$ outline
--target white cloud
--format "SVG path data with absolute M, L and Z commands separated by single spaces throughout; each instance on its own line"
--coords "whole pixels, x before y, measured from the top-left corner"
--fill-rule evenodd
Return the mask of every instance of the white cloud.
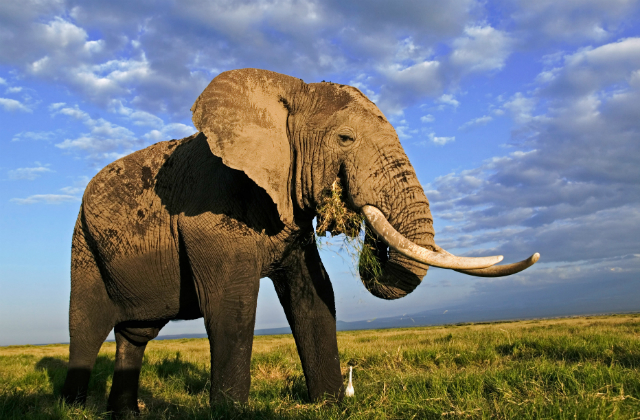
M 314 81 L 334 76 L 334 82 L 347 83 L 366 75 L 361 87 L 388 115 L 401 115 L 403 109 L 421 99 L 438 96 L 453 82 L 457 83 L 461 70 L 451 68 L 446 52 L 439 52 L 438 46 L 454 43 L 458 46 L 455 61 L 474 71 L 499 67 L 506 39 L 503 32 L 476 21 L 482 5 L 475 0 L 451 2 L 410 2 L 401 7 L 379 1 L 372 5 L 364 5 L 357 1 L 278 0 L 254 2 L 209 2 L 191 1 L 126 7 L 119 3 L 69 3 L 33 4 L 29 13 L 14 11 L 12 23 L 0 36 L 0 60 L 40 79 L 62 85 L 91 102 L 107 109 L 116 101 L 149 115 L 131 116 L 141 125 L 153 125 L 154 118 L 145 118 L 162 113 L 183 122 L 188 117 L 191 104 L 211 79 L 223 70 L 246 67 L 265 68 Z M 480 62 L 470 54 L 481 47 L 486 54 Z
M 61 191 L 68 195 L 77 195 L 82 193 L 85 189 L 90 180 L 90 178 L 86 176 L 82 176 L 77 178 L 77 179 L 73 184 L 73 186 L 69 186 L 61 188 L 60 191 Z
M 506 60 L 510 53 L 513 45 L 513 41 L 505 32 L 495 29 L 490 26 L 470 26 L 465 29 L 465 36 L 459 38 L 453 41 L 453 47 L 454 49 L 450 56 L 450 62 L 455 66 L 461 68 L 463 72 L 477 72 L 484 71 L 499 70 L 503 68 Z
M 420 120 L 421 122 L 426 123 L 434 122 L 435 118 L 433 115 L 429 114 L 426 115 L 421 117 Z
M 56 135 L 56 133 L 52 131 L 45 131 L 47 132 L 41 131 L 43 132 L 21 132 L 14 135 L 11 141 L 22 141 L 26 140 L 43 141 L 48 141 L 53 139 Z
M 111 106 L 112 111 L 125 116 L 132 121 L 133 125 L 146 126 L 153 126 L 158 128 L 149 131 L 142 137 L 151 142 L 157 142 L 166 140 L 183 138 L 191 135 L 197 131 L 192 125 L 187 125 L 180 123 L 173 123 L 165 124 L 162 119 L 150 113 L 126 107 L 119 100 Z
M 49 18 L 43 17 L 7 28 L 4 46 L 0 47 L 0 60 L 17 65 L 35 77 L 63 84 L 94 102 L 103 104 L 115 95 L 126 95 L 130 93 L 130 83 L 136 77 L 132 74 L 140 73 L 140 68 L 148 68 L 144 55 L 125 59 L 115 59 L 114 53 L 123 47 L 121 38 L 111 40 L 113 45 L 108 45 L 105 39 L 90 39 L 86 30 L 77 24 L 59 16 L 50 16 Z M 120 55 L 130 56 L 129 52 L 120 51 Z M 0 34 L 0 46 L 3 38 Z
M 640 66 L 640 38 L 629 38 L 604 45 L 597 48 L 585 48 L 574 53 L 565 55 L 563 66 L 544 71 L 538 76 L 538 82 L 547 84 L 544 88 L 547 94 L 562 96 L 570 95 L 574 96 L 590 94 L 606 85 L 612 86 L 618 83 L 629 83 Z
M 441 145 L 441 146 L 447 144 L 447 143 L 455 141 L 455 137 L 436 137 L 435 135 L 431 135 L 430 137 L 434 144 Z
M 93 62 L 100 60 L 103 41 L 99 40 L 88 40 L 88 34 L 84 29 L 58 16 L 54 16 L 46 23 L 35 22 L 30 25 L 30 31 L 28 35 L 31 39 L 31 49 L 37 44 L 37 50 L 32 50 L 30 55 L 35 58 L 24 58 L 28 60 L 24 65 L 27 71 L 33 75 L 45 79 L 51 79 L 65 83 L 72 87 L 80 87 L 88 84 L 86 91 L 89 97 L 103 94 L 107 86 L 99 80 L 91 84 L 87 83 L 87 68 L 90 68 Z
M 44 40 L 53 48 L 63 48 L 74 44 L 84 46 L 87 36 L 85 30 L 59 17 L 53 18 L 53 20 L 46 24 L 42 24 L 43 36 Z
M 144 135 L 144 138 L 154 142 L 163 141 L 173 139 L 178 139 L 186 137 L 191 135 L 197 131 L 193 126 L 188 126 L 184 124 L 178 123 L 173 123 L 162 127 L 160 130 L 153 130 Z
M 53 115 L 60 114 L 68 116 L 79 120 L 84 121 L 90 122 L 91 120 L 90 116 L 85 112 L 79 109 L 79 108 L 76 104 L 73 108 L 67 107 L 61 107 L 65 105 L 63 103 L 62 106 L 57 106 L 61 104 L 53 104 L 50 108 L 56 110 Z
M 20 205 L 39 204 L 60 204 L 70 202 L 76 202 L 81 201 L 82 194 L 90 180 L 90 178 L 86 176 L 81 176 L 76 178 L 72 186 L 63 187 L 59 190 L 65 194 L 40 194 L 32 195 L 26 198 L 13 198 L 9 201 Z M 31 176 L 25 179 L 34 179 L 43 172 L 52 172 L 45 167 L 40 166 L 36 168 L 22 168 L 15 171 L 21 176 Z
M 65 115 L 82 121 L 85 126 L 91 130 L 87 133 L 83 133 L 80 137 L 73 139 L 66 139 L 62 142 L 55 145 L 61 149 L 81 151 L 87 154 L 91 159 L 111 159 L 123 156 L 125 154 L 129 153 L 143 145 L 143 141 L 139 138 L 130 130 L 126 128 L 112 123 L 102 118 L 96 119 L 91 118 L 87 113 L 76 107 L 58 107 L 53 115 Z
M 348 83 L 363 75 L 371 79 L 361 87 L 379 86 L 378 98 L 373 98 L 388 115 L 400 115 L 403 109 L 421 99 L 438 96 L 445 90 L 458 84 L 465 73 L 501 70 L 524 27 L 533 35 L 541 31 L 555 36 L 572 31 L 604 35 L 613 33 L 611 25 L 629 14 L 633 7 L 625 0 L 612 0 L 610 6 L 595 0 L 583 2 L 512 2 L 501 5 L 516 24 L 510 33 L 477 19 L 483 15 L 483 4 L 474 0 L 455 2 L 411 2 L 399 7 L 380 2 L 368 6 L 355 1 L 300 1 L 279 0 L 253 3 L 200 2 L 161 3 L 154 6 L 142 5 L 132 9 L 116 3 L 89 3 L 37 2 L 29 4 L 30 12 L 11 10 L 12 21 L 0 36 L 0 61 L 31 72 L 33 76 L 63 85 L 90 101 L 106 108 L 115 100 L 148 114 L 136 119 L 137 124 L 152 126 L 154 118 L 144 118 L 162 112 L 183 120 L 188 118 L 190 105 L 213 76 L 226 69 L 246 67 L 268 68 L 314 81 L 335 76 L 334 82 Z M 362 89 L 370 97 L 378 89 Z M 442 51 L 441 45 L 451 45 L 451 52 Z
M 440 108 L 438 109 L 444 109 L 444 105 L 447 105 L 456 108 L 460 105 L 459 101 L 456 100 L 453 95 L 449 94 L 443 94 L 435 101 L 438 103 L 442 104 Z
M 327 2 L 278 0 L 251 3 L 200 2 L 162 3 L 154 6 L 142 5 L 133 9 L 114 4 L 73 4 L 66 13 L 23 15 L 21 24 L 7 29 L 12 38 L 22 40 L 24 48 L 0 47 L 0 57 L 44 80 L 54 80 L 100 106 L 109 106 L 114 100 L 133 105 L 140 111 L 154 114 L 161 112 L 187 117 L 191 104 L 213 76 L 226 69 L 248 67 L 266 68 L 315 81 L 333 74 L 346 78 L 335 82 L 345 83 L 364 74 L 375 79 L 368 86 L 380 86 L 380 107 L 389 114 L 400 114 L 405 107 L 420 97 L 439 95 L 448 78 L 439 70 L 440 60 L 433 58 L 434 46 L 460 36 L 466 27 L 471 29 L 478 3 L 474 0 L 447 3 L 417 2 L 398 7 L 378 1 L 373 8 L 354 1 Z
M 454 136 L 450 137 L 439 137 L 434 134 L 436 133 L 429 133 L 428 135 L 429 141 L 439 146 L 442 146 L 448 143 L 455 141 L 455 137 Z M 430 143 L 426 140 L 422 141 L 415 144 L 425 146 L 429 144 Z
M 406 67 L 399 64 L 394 64 L 379 68 L 379 72 L 384 76 L 387 84 L 382 87 L 379 106 L 386 114 L 393 115 L 401 114 L 403 108 L 418 97 L 434 95 L 441 91 L 443 80 L 439 73 L 440 69 L 440 63 L 434 60 L 417 63 Z
M 10 87 L 5 90 L 5 94 L 12 94 L 21 92 L 24 89 L 21 87 Z
M 465 130 L 475 126 L 484 125 L 488 123 L 493 120 L 493 117 L 486 115 L 485 116 L 479 117 L 471 120 L 465 123 L 459 127 L 459 130 Z
M 487 160 L 482 166 L 441 177 L 427 188 L 434 215 L 449 220 L 448 228 L 438 233 L 440 243 L 466 251 L 491 242 L 493 249 L 486 252 L 506 254 L 505 261 L 521 258 L 535 251 L 541 252 L 544 261 L 557 263 L 583 260 L 588 264 L 599 264 L 603 258 L 621 258 L 636 252 L 640 211 L 640 146 L 638 139 L 640 115 L 640 86 L 635 85 L 636 59 L 635 41 L 625 40 L 593 49 L 584 49 L 571 54 L 564 54 L 563 65 L 556 68 L 553 82 L 536 79 L 545 89 L 534 89 L 529 94 L 517 93 L 503 104 L 503 109 L 509 111 L 515 123 L 514 138 L 517 151 Z M 575 86 L 575 79 L 581 77 L 588 82 L 582 86 Z
M 48 108 L 50 111 L 54 112 L 58 110 L 66 105 L 66 103 L 62 102 L 58 102 L 60 103 L 55 103 L 51 104 Z
M 393 124 L 395 130 L 400 140 L 406 140 L 411 138 L 418 133 L 418 130 L 412 129 L 409 126 L 406 120 L 403 119 L 398 122 Z
M 627 0 L 583 0 L 569 1 L 539 0 L 535 2 L 524 0 L 502 1 L 500 5 L 506 15 L 510 14 L 515 32 L 525 39 L 527 43 L 534 45 L 563 42 L 579 43 L 585 41 L 597 41 L 601 42 L 614 36 L 625 24 L 626 19 L 633 23 L 633 17 L 637 18 L 638 10 L 636 2 Z
M 437 61 L 423 61 L 407 67 L 403 67 L 400 65 L 389 66 L 381 69 L 382 73 L 386 75 L 392 82 L 403 85 L 411 85 L 420 86 L 420 89 L 425 92 L 430 92 L 439 88 L 439 79 L 437 76 L 438 69 L 441 64 Z
M 373 81 L 373 77 L 364 73 L 360 73 L 355 79 L 349 81 L 349 85 L 357 88 L 371 100 L 376 104 L 379 100 L 379 92 L 373 91 L 369 85 Z
M 110 108 L 112 112 L 115 112 L 125 116 L 132 120 L 135 125 L 150 126 L 163 126 L 164 124 L 162 119 L 150 113 L 144 111 L 136 110 L 127 107 L 123 105 L 121 101 L 114 101 Z
M 8 173 L 10 179 L 19 180 L 34 180 L 39 177 L 43 175 L 44 173 L 53 172 L 49 167 L 39 165 L 41 166 L 26 168 L 19 168 L 14 170 L 10 170 Z
M 537 101 L 535 98 L 524 96 L 521 92 L 517 92 L 502 106 L 510 112 L 515 122 L 522 125 L 530 122 L 535 119 L 534 113 Z
M 81 150 L 87 153 L 92 157 L 99 157 L 122 147 L 129 149 L 140 143 L 131 131 L 126 128 L 115 125 L 104 120 L 99 119 L 88 134 L 74 139 L 66 139 L 62 142 L 55 145 L 62 149 L 74 149 Z
M 84 191 L 84 188 L 79 187 L 75 187 L 67 186 L 69 187 L 64 187 L 59 190 L 69 195 L 75 195 L 80 193 Z
M 31 113 L 33 111 L 28 107 L 17 100 L 6 98 L 0 98 L 0 105 L 7 111 L 19 111 Z
M 180 123 L 173 123 L 165 124 L 162 119 L 149 113 L 126 107 L 120 101 L 112 104 L 111 111 L 123 116 L 135 125 L 144 125 L 157 126 L 158 128 L 150 131 L 142 136 L 138 136 L 128 128 L 109 122 L 103 118 L 93 119 L 89 114 L 82 110 L 76 105 L 72 107 L 67 106 L 63 103 L 52 104 L 49 109 L 53 111 L 53 115 L 63 115 L 81 121 L 90 131 L 74 139 L 66 139 L 55 146 L 61 149 L 80 151 L 93 159 L 117 159 L 143 146 L 146 141 L 153 142 L 186 137 L 197 131 L 193 126 Z
M 42 194 L 38 195 L 33 195 L 26 198 L 13 198 L 9 201 L 21 205 L 42 203 L 47 204 L 61 204 L 67 202 L 75 202 L 80 201 L 80 198 L 73 196 L 69 195 L 49 194 Z

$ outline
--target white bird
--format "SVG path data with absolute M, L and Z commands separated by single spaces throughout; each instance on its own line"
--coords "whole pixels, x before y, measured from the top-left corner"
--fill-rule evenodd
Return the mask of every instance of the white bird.
M 353 397 L 354 395 L 354 388 L 352 382 L 352 367 L 349 367 L 349 381 L 347 387 L 345 391 L 345 395 L 348 397 Z

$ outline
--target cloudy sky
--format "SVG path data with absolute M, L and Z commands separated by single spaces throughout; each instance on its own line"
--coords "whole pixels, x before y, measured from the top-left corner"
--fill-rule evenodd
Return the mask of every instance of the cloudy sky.
M 500 279 L 480 279 L 433 268 L 416 291 L 400 301 L 386 302 L 370 296 L 353 273 L 350 258 L 335 245 L 324 245 L 321 252 L 336 290 L 338 319 L 348 321 L 402 314 L 452 305 L 585 307 L 598 311 L 640 311 L 640 2 L 632 0 L 362 1 L 119 1 L 24 0 L 0 2 L 0 232 L 0 345 L 66 341 L 71 234 L 85 185 L 106 163 L 158 141 L 184 137 L 194 132 L 189 109 L 200 92 L 221 71 L 247 67 L 264 68 L 315 82 L 324 80 L 357 86 L 375 102 L 393 123 L 431 202 L 439 244 L 454 252 L 470 255 L 503 254 L 509 262 L 540 252 L 542 261 L 522 274 Z M 286 325 L 269 279 L 262 279 L 257 329 Z M 170 323 L 161 334 L 203 332 L 202 320 Z

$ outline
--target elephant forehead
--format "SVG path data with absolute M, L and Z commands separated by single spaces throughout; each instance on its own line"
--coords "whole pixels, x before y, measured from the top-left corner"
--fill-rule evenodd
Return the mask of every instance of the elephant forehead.
M 376 105 L 363 95 L 357 98 L 354 102 L 358 103 L 356 108 L 355 106 L 354 113 L 362 118 L 367 118 L 368 120 L 373 117 L 378 123 L 388 124 L 388 121 L 380 109 Z
M 333 101 L 333 106 L 328 108 L 335 112 L 341 110 L 347 110 L 350 114 L 377 118 L 383 122 L 387 122 L 387 119 L 374 102 L 373 102 L 364 94 L 358 89 L 352 86 L 344 85 L 328 84 L 335 87 L 333 96 L 330 94 L 326 96 Z M 340 98 L 340 100 L 336 100 L 336 98 Z
M 330 83 L 317 83 L 311 85 L 311 91 L 318 99 L 318 106 L 313 110 L 315 115 L 326 117 L 334 114 L 338 111 L 347 108 L 353 101 L 353 94 L 347 90 L 340 87 L 340 86 L 349 87 L 345 85 L 338 85 Z

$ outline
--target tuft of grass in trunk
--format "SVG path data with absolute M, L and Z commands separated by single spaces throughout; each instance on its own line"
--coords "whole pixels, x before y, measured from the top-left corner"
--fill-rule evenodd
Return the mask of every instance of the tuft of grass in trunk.
M 309 402 L 303 374 L 292 335 L 255 337 L 251 367 L 252 385 L 248 404 L 224 404 L 209 408 L 209 343 L 207 339 L 153 340 L 147 347 L 141 374 L 139 400 L 143 419 L 430 419 L 537 419 L 542 418 L 565 419 L 630 419 L 640 417 L 640 315 L 624 315 L 393 329 L 338 332 L 342 374 L 346 382 L 349 366 L 353 366 L 355 396 L 335 405 Z M 107 419 L 105 409 L 112 378 L 115 352 L 115 343 L 104 343 L 100 352 L 89 387 L 87 407 L 83 408 L 65 406 L 57 400 L 66 372 L 68 345 L 0 347 L 0 419 Z
M 349 238 L 356 238 L 360 236 L 362 225 L 364 221 L 364 217 L 346 207 L 343 196 L 343 189 L 339 178 L 337 178 L 330 187 L 323 192 L 322 200 L 316 211 L 318 216 L 317 218 L 316 235 L 324 237 L 329 231 L 333 237 L 340 234 L 344 234 Z
M 353 273 L 363 270 L 371 274 L 373 278 L 377 278 L 382 270 L 380 262 L 376 257 L 371 246 L 367 244 L 367 235 L 374 235 L 365 228 L 364 216 L 351 210 L 346 206 L 343 194 L 343 190 L 340 179 L 336 178 L 331 187 L 323 192 L 321 204 L 317 207 L 316 243 L 320 246 L 319 237 L 325 237 L 328 231 L 333 238 L 344 233 L 343 241 L 337 252 L 345 252 L 351 260 L 354 268 Z M 325 242 L 331 245 L 330 241 Z

